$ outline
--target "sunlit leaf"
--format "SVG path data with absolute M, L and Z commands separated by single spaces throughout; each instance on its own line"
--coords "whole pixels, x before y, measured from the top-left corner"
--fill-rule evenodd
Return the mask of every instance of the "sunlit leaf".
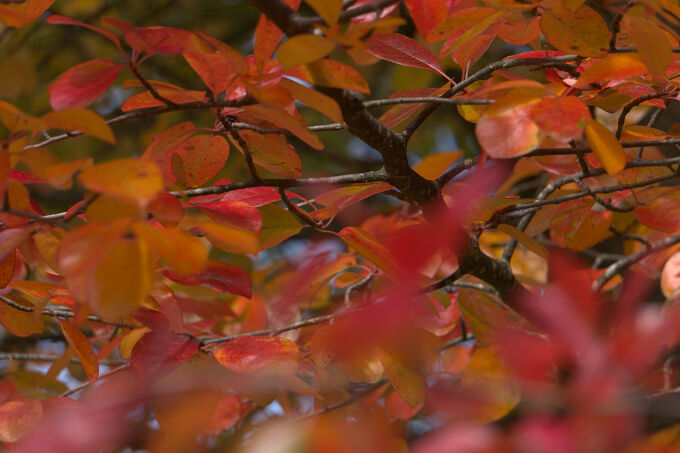
M 583 71 L 574 87 L 583 87 L 592 83 L 603 83 L 612 79 L 621 79 L 646 74 L 648 70 L 646 66 L 636 54 L 632 53 L 622 53 L 618 54 L 611 54 L 600 60 L 596 61 Z
M 651 74 L 656 77 L 664 77 L 666 69 L 671 62 L 673 56 L 671 46 L 665 34 L 659 26 L 637 14 L 637 7 L 624 15 L 623 24 L 630 36 L 637 50 L 637 53 Z
M 138 222 L 133 225 L 133 230 L 149 247 L 154 252 L 167 261 L 171 268 L 181 275 L 188 275 L 197 273 L 203 270 L 207 264 L 208 260 L 208 251 L 198 238 L 175 228 L 155 228 L 143 222 Z
M 449 12 L 445 0 L 405 0 L 405 4 L 417 29 L 422 36 L 426 37 L 433 28 L 447 17 Z
M 134 312 L 152 288 L 153 276 L 148 249 L 144 242 L 137 239 L 122 239 L 114 244 L 90 272 L 88 302 L 94 312 L 107 319 L 120 319 Z
M 82 108 L 70 107 L 54 112 L 48 113 L 41 118 L 49 128 L 59 129 L 70 132 L 75 131 L 98 138 L 112 144 L 115 144 L 115 138 L 111 129 L 104 119 L 93 111 Z
M 561 142 L 568 142 L 581 136 L 584 128 L 591 118 L 588 108 L 580 99 L 572 96 L 566 97 L 548 97 L 543 99 L 534 105 L 531 110 L 531 116 L 534 122 L 538 125 L 540 129 L 551 137 Z
M 356 227 L 346 227 L 339 232 L 340 237 L 351 247 L 363 256 L 386 272 L 390 273 L 394 273 L 396 269 L 396 265 L 392 256 L 386 246 L 381 243 L 369 233 Z
M 353 90 L 359 91 L 365 93 L 371 93 L 367 83 L 360 73 L 350 66 L 333 60 L 324 59 L 305 65 L 305 74 L 309 82 L 323 86 Z
M 475 131 L 478 141 L 486 153 L 492 158 L 509 158 L 518 156 L 531 151 L 539 146 L 542 140 L 541 130 L 532 118 L 531 112 L 540 99 L 534 92 L 516 89 L 500 99 L 483 112 L 476 126 Z M 504 140 L 498 140 L 501 136 Z
M 257 234 L 251 231 L 220 224 L 213 222 L 204 222 L 195 227 L 196 230 L 204 234 L 207 240 L 220 249 L 231 253 L 244 254 L 257 254 L 259 250 L 259 240 Z
M 291 68 L 300 65 L 311 63 L 325 57 L 332 52 L 335 47 L 335 43 L 323 37 L 312 34 L 300 34 L 290 38 L 280 45 L 277 54 L 278 59 L 285 68 Z
M 96 165 L 85 169 L 78 177 L 79 182 L 88 189 L 96 192 L 106 194 L 143 207 L 157 195 L 163 188 L 163 182 L 160 170 L 154 162 L 138 159 L 127 158 L 129 159 L 120 159 Z
M 324 114 L 330 119 L 339 123 L 343 122 L 342 114 L 340 108 L 335 100 L 317 91 L 294 82 L 288 79 L 282 79 L 279 85 L 289 91 L 295 99 Z
M 262 218 L 258 210 L 254 207 L 244 202 L 215 201 L 213 202 L 194 203 L 190 202 L 191 205 L 195 207 L 215 221 L 253 232 L 258 233 L 262 227 Z
M 585 131 L 586 138 L 593 151 L 609 175 L 613 175 L 624 169 L 626 164 L 626 156 L 623 148 L 616 138 L 616 136 L 605 127 L 595 120 L 590 120 L 586 126 Z
M 19 132 L 22 131 L 38 131 L 46 129 L 47 125 L 45 121 L 22 112 L 10 103 L 0 100 L 0 121 L 11 131 Z

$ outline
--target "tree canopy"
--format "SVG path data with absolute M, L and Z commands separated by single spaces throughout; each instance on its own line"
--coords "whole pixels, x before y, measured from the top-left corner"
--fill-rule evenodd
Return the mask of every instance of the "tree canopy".
M 0 441 L 12 451 L 88 451 L 403 452 L 666 452 L 678 449 L 680 429 L 680 189 L 680 123 L 675 121 L 680 90 L 680 4 L 675 0 L 285 0 L 214 1 L 0 0 Z

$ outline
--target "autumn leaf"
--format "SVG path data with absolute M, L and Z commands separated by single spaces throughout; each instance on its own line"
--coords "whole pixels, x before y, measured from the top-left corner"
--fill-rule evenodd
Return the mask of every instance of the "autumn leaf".
M 203 270 L 207 264 L 208 260 L 208 251 L 198 238 L 175 228 L 155 228 L 143 222 L 136 222 L 131 229 L 146 243 L 151 250 L 167 261 L 171 268 L 182 275 L 189 275 L 197 273 Z
M 171 156 L 171 165 L 173 172 L 177 178 L 185 187 L 192 188 L 204 184 L 216 176 L 226 163 L 229 155 L 229 144 L 225 138 L 217 135 L 199 135 L 189 139 L 176 147 Z
M 285 68 L 291 68 L 296 66 L 310 63 L 322 59 L 332 52 L 335 47 L 335 43 L 325 38 L 311 34 L 300 34 L 290 38 L 280 45 L 277 54 L 278 59 Z
M 583 199 L 579 199 L 563 203 L 557 210 L 550 225 L 550 238 L 559 245 L 577 251 L 581 251 L 593 246 L 601 241 L 610 234 L 609 228 L 612 222 L 612 212 L 607 210 L 598 204 L 593 204 L 591 200 Z
M 16 442 L 34 430 L 40 425 L 43 414 L 43 408 L 40 400 L 27 400 L 15 399 L 0 404 L 0 441 L 9 443 Z
M 372 35 L 365 43 L 367 51 L 376 56 L 389 61 L 402 65 L 436 71 L 448 79 L 451 80 L 443 71 L 438 59 L 425 47 L 414 40 L 402 35 L 394 33 L 378 33 Z
M 501 98 L 483 112 L 476 126 L 475 131 L 478 141 L 486 153 L 493 158 L 510 158 L 525 154 L 538 147 L 542 140 L 543 135 L 539 127 L 532 118 L 532 111 L 540 99 L 536 92 L 531 90 L 516 89 Z M 499 141 L 498 137 L 505 137 Z
M 576 82 L 575 87 L 579 88 L 594 83 L 602 83 L 612 79 L 622 79 L 642 75 L 647 73 L 647 68 L 637 55 L 632 53 L 624 53 L 620 54 L 611 54 L 600 60 L 596 61 L 591 65 L 585 69 Z
M 156 164 L 150 161 L 129 158 L 121 159 L 95 165 L 84 170 L 78 177 L 79 182 L 88 189 L 94 192 L 106 194 L 116 198 L 136 204 L 141 207 L 146 206 L 163 188 L 163 182 L 160 170 Z
M 84 107 L 100 97 L 111 85 L 116 79 L 122 67 L 107 59 L 95 59 L 75 66 L 63 73 L 48 85 L 48 92 L 50 96 L 50 104 L 54 110 L 75 107 Z
M 342 6 L 342 0 L 305 0 L 325 21 L 327 25 L 332 26 L 336 25 L 339 19 Z
M 212 350 L 213 355 L 221 365 L 234 372 L 259 376 L 274 376 L 294 374 L 298 368 L 299 356 L 299 351 L 295 343 L 285 338 L 279 337 L 257 336 L 243 336 L 215 346 Z
M 300 157 L 295 151 L 287 142 L 285 137 L 270 134 L 264 135 L 257 132 L 246 130 L 239 132 L 248 145 L 248 149 L 252 156 L 255 163 L 272 172 L 282 176 L 293 177 L 298 177 L 302 175 L 302 166 Z M 238 147 L 238 143 L 233 144 Z M 239 147 L 238 149 L 243 152 Z
M 558 6 L 545 11 L 540 20 L 540 28 L 549 43 L 559 50 L 568 53 L 573 53 L 584 56 L 596 57 L 606 55 L 609 43 L 610 33 L 605 21 L 593 8 L 582 6 L 572 12 L 558 4 Z
M 370 89 L 367 83 L 360 73 L 350 66 L 333 60 L 323 59 L 305 65 L 304 70 L 304 74 L 309 82 L 319 85 L 336 88 L 346 89 L 359 91 L 365 93 L 370 93 Z
M 76 327 L 67 321 L 59 319 L 60 326 L 65 337 L 68 342 L 75 351 L 89 379 L 91 384 L 99 377 L 99 364 L 93 348 L 87 337 Z
M 425 383 L 421 375 L 417 372 L 409 368 L 395 355 L 383 349 L 378 349 L 379 357 L 385 371 L 393 387 L 410 407 L 415 408 L 422 404 L 425 399 L 426 393 Z
M 41 16 L 54 2 L 54 0 L 23 0 L 25 1 L 14 4 L 8 4 L 0 5 L 0 21 L 7 27 L 12 27 L 21 28 Z
M 73 107 L 62 109 L 58 111 L 48 113 L 41 118 L 49 128 L 59 129 L 70 132 L 75 131 L 98 138 L 112 144 L 115 144 L 115 138 L 110 127 L 103 118 L 94 112 L 83 108 Z
M 203 285 L 210 287 L 218 291 L 226 291 L 246 297 L 251 297 L 252 293 L 252 286 L 249 275 L 239 268 L 219 261 L 210 261 L 203 271 L 190 275 L 183 276 L 169 270 L 166 270 L 162 273 L 171 280 L 184 285 L 194 286 Z
M 609 175 L 613 175 L 624 169 L 626 164 L 626 158 L 625 151 L 612 132 L 596 121 L 590 120 L 585 129 L 586 140 L 587 139 L 595 154 Z

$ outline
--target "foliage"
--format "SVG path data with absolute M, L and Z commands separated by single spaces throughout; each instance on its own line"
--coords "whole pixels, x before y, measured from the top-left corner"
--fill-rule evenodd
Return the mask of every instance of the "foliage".
M 125 448 L 155 451 L 484 452 L 673 451 L 678 448 L 677 363 L 680 335 L 680 192 L 678 188 L 680 123 L 670 124 L 680 88 L 680 8 L 676 0 L 353 0 L 252 0 L 248 2 L 148 2 L 152 15 L 102 1 L 0 0 L 0 201 L 0 318 L 3 379 L 0 383 L 0 440 L 14 451 L 112 451 Z

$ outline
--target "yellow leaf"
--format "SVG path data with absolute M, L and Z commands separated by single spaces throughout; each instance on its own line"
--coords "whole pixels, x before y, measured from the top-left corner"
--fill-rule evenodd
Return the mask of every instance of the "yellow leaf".
M 143 241 L 130 239 L 122 239 L 113 245 L 109 251 L 95 266 L 90 275 L 89 296 L 89 303 L 94 312 L 106 319 L 118 320 L 133 313 L 143 300 L 152 287 L 152 276 L 147 249 Z
M 133 225 L 133 230 L 154 252 L 167 261 L 171 268 L 181 275 L 191 275 L 202 271 L 208 263 L 208 253 L 206 247 L 202 244 L 200 239 L 184 232 L 171 227 L 165 228 L 155 228 L 143 222 L 138 222 Z
M 460 159 L 462 153 L 459 151 L 454 151 L 452 152 L 441 152 L 428 155 L 414 167 L 415 171 L 422 176 L 427 179 L 433 180 L 440 176 L 455 162 Z
M 510 225 L 506 224 L 502 224 L 497 227 L 497 230 L 502 232 L 512 237 L 523 245 L 528 249 L 540 256 L 540 257 L 547 258 L 548 255 L 546 249 L 532 238 L 525 233 Z
M 99 138 L 111 144 L 115 144 L 115 138 L 113 132 L 110 127 L 103 118 L 94 112 L 83 108 L 67 108 L 58 111 L 45 114 L 41 119 L 51 128 L 60 129 L 66 131 L 78 131 L 84 134 Z
M 335 100 L 317 91 L 294 82 L 288 79 L 281 79 L 278 85 L 289 91 L 294 98 L 301 102 L 325 115 L 330 119 L 339 123 L 344 122 L 340 108 Z
M 139 340 L 147 333 L 151 331 L 151 329 L 147 327 L 142 327 L 140 328 L 134 329 L 129 332 L 123 337 L 119 346 L 119 351 L 120 357 L 124 360 L 129 360 L 132 350 Z
M 256 254 L 259 250 L 259 240 L 257 235 L 251 232 L 221 224 L 214 222 L 206 222 L 201 224 L 197 227 L 213 245 L 223 250 L 231 253 L 246 254 Z
M 342 8 L 342 0 L 306 0 L 307 3 L 323 18 L 327 25 L 332 27 L 338 22 Z
M 290 38 L 281 44 L 277 52 L 278 59 L 285 68 L 291 68 L 300 65 L 310 63 L 325 57 L 333 51 L 335 44 L 331 41 L 325 38 L 311 34 L 301 34 Z
M 116 160 L 96 165 L 86 169 L 81 173 L 78 179 L 83 186 L 92 191 L 109 195 L 138 205 L 142 208 L 162 190 L 164 185 L 161 172 L 156 163 L 145 160 L 128 158 Z
M 483 423 L 494 421 L 502 417 L 508 413 L 519 403 L 520 397 L 519 385 L 512 378 L 496 352 L 489 348 L 477 348 L 473 354 L 471 359 L 461 376 L 460 384 L 464 392 L 477 396 L 481 405 L 475 413 L 475 419 Z
M 591 120 L 585 128 L 585 135 L 589 144 L 609 175 L 613 175 L 624 169 L 626 164 L 626 156 L 623 148 L 616 138 L 613 133 L 595 120 Z
M 12 105 L 4 101 L 0 100 L 0 120 L 9 130 L 14 132 L 27 131 L 40 131 L 46 129 L 47 126 L 43 120 L 32 116 L 22 112 Z
M 667 39 L 665 34 L 659 26 L 648 20 L 635 14 L 634 11 L 629 11 L 624 17 L 623 22 L 625 27 L 633 42 L 642 61 L 648 69 L 651 74 L 656 77 L 664 77 L 665 70 L 671 62 L 672 58 L 672 49 L 670 44 Z
M 43 320 L 40 313 L 25 311 L 12 307 L 4 303 L 0 302 L 0 324 L 12 334 L 21 337 L 26 337 L 43 331 Z M 34 309 L 33 305 L 28 302 L 20 296 L 11 293 L 5 296 L 17 304 L 25 307 L 28 309 Z

